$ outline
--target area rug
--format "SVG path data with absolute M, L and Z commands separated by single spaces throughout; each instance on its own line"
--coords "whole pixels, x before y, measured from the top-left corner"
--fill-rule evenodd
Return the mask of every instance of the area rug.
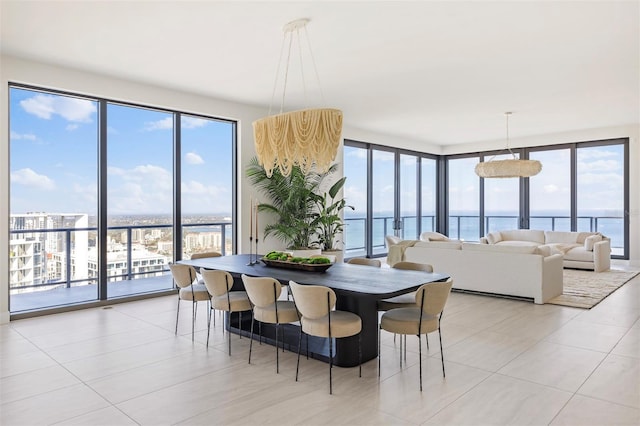
M 592 271 L 582 270 L 564 269 L 564 286 L 563 294 L 548 301 L 547 303 L 566 306 L 588 309 L 592 308 L 617 289 L 640 273 L 636 271 L 628 271 L 612 270 L 597 273 Z

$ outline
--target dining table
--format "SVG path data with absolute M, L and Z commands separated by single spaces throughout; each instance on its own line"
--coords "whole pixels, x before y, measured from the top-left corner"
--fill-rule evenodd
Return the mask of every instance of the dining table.
M 334 344 L 334 364 L 343 367 L 357 366 L 359 362 L 359 337 L 361 347 L 361 361 L 365 362 L 378 357 L 378 301 L 415 291 L 423 284 L 448 280 L 450 275 L 441 273 L 396 269 L 388 267 L 375 267 L 338 262 L 333 264 L 324 272 L 311 271 L 270 266 L 259 260 L 261 255 L 238 254 L 233 255 L 178 261 L 198 268 L 213 269 L 228 271 L 234 278 L 233 291 L 244 291 L 241 275 L 274 278 L 286 286 L 291 279 L 299 284 L 327 286 L 333 290 L 337 295 L 336 309 L 348 311 L 359 315 L 362 321 L 361 335 L 337 339 L 333 342 L 323 339 L 309 337 L 301 351 L 309 356 L 328 362 L 329 344 Z M 226 326 L 229 331 L 247 336 L 251 330 L 250 318 L 241 322 L 227 314 Z M 292 324 L 287 327 L 297 332 L 289 332 L 282 344 L 288 346 L 290 350 L 298 351 L 298 343 L 299 325 Z M 262 334 L 268 341 L 270 330 L 265 323 L 262 327 Z

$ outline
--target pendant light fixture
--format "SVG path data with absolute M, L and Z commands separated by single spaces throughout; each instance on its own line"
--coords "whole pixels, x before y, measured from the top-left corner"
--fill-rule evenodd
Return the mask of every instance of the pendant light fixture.
M 288 176 L 295 165 L 299 166 L 305 174 L 315 165 L 319 171 L 327 171 L 335 158 L 341 137 L 343 117 L 342 111 L 331 108 L 313 108 L 284 112 L 284 106 L 289 68 L 293 45 L 296 44 L 296 51 L 299 55 L 304 93 L 306 94 L 302 53 L 301 30 L 306 41 L 321 95 L 322 93 L 317 71 L 306 28 L 309 19 L 302 18 L 291 22 L 283 27 L 284 36 L 282 44 L 277 74 L 281 73 L 280 68 L 286 43 L 288 48 L 284 70 L 284 80 L 279 114 L 271 115 L 271 111 L 278 81 L 278 75 L 276 77 L 268 116 L 253 122 L 254 138 L 256 151 L 259 162 L 265 169 L 267 176 L 271 176 L 274 168 L 278 168 L 282 175 Z
M 509 134 L 509 118 L 513 112 L 505 112 L 506 122 L 507 149 L 514 159 L 500 160 L 494 160 L 495 155 L 488 161 L 478 163 L 475 168 L 475 172 L 479 177 L 486 178 L 502 178 L 525 177 L 530 177 L 536 175 L 541 171 L 542 167 L 541 163 L 536 160 L 530 160 L 518 159 L 512 151 L 510 147 Z

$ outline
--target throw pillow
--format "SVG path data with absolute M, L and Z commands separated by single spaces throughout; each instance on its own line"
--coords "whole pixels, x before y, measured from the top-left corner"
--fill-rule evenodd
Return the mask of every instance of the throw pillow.
M 584 247 L 586 251 L 593 251 L 594 244 L 597 242 L 602 241 L 602 235 L 598 234 L 597 234 L 589 236 L 585 240 Z
M 437 232 L 429 232 L 427 231 L 420 234 L 420 240 L 425 241 L 446 241 L 450 239 L 446 236 Z
M 499 231 L 495 231 L 497 232 L 493 232 L 486 235 L 487 241 L 488 239 L 489 244 L 495 244 L 503 240 Z

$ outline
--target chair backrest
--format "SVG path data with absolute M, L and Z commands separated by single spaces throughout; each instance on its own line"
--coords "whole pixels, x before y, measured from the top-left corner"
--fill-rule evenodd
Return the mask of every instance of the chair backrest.
M 452 279 L 450 278 L 444 282 L 435 282 L 422 285 L 417 291 L 415 299 L 418 306 L 422 306 L 424 312 L 430 315 L 439 315 L 444 309 L 452 287 Z
M 433 272 L 433 268 L 432 265 L 428 264 L 412 262 L 405 261 L 401 261 L 395 263 L 392 267 L 396 269 L 409 270 L 421 271 L 428 272 Z
M 295 305 L 302 316 L 311 319 L 321 318 L 327 315 L 334 307 L 336 302 L 336 296 L 333 290 L 325 286 L 309 285 L 302 285 L 290 280 L 289 285 L 291 289 Z
M 191 254 L 191 260 L 205 258 L 217 257 L 221 257 L 222 255 L 221 253 L 213 251 L 209 251 L 211 252 L 207 252 L 195 253 Z
M 353 264 L 364 265 L 366 266 L 381 267 L 381 263 L 380 260 L 376 259 L 362 258 L 352 258 L 346 263 Z
M 230 291 L 233 285 L 233 277 L 228 272 L 220 270 L 215 270 L 201 269 L 201 273 L 206 287 L 210 295 L 214 297 L 222 296 Z
M 171 263 L 169 266 L 174 280 L 177 286 L 181 288 L 184 288 L 189 286 L 196 280 L 197 276 L 195 268 L 192 266 L 184 264 Z
M 251 277 L 243 274 L 242 278 L 248 297 L 253 304 L 258 307 L 266 307 L 275 303 L 280 295 L 282 287 L 279 281 L 269 277 Z

